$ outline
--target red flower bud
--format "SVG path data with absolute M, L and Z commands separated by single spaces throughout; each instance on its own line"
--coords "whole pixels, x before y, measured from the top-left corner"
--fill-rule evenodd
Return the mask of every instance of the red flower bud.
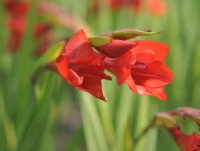
M 120 56 L 124 54 L 134 47 L 135 45 L 136 47 L 137 43 L 131 42 L 121 40 L 117 40 L 113 39 L 108 43 L 107 43 L 104 45 L 97 47 L 95 47 L 97 51 L 98 51 L 103 54 L 111 58 L 115 58 Z

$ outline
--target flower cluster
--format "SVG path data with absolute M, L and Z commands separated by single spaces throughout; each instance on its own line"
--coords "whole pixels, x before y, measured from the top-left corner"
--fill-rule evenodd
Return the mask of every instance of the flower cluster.
M 61 75 L 64 80 L 74 87 L 78 89 L 83 90 L 92 94 L 101 100 L 105 100 L 102 91 L 101 80 L 104 79 L 110 80 L 111 78 L 103 72 L 104 70 L 108 70 L 116 76 L 119 85 L 126 83 L 132 91 L 139 95 L 150 95 L 166 101 L 167 97 L 164 90 L 164 86 L 170 83 L 173 79 L 173 74 L 169 68 L 164 64 L 164 61 L 168 51 L 168 45 L 158 42 L 149 40 L 127 41 L 129 39 L 142 35 L 148 35 L 148 32 L 144 32 L 136 30 L 126 29 L 127 30 L 122 30 L 104 34 L 103 36 L 95 38 L 88 38 L 83 30 L 78 31 L 65 45 L 61 54 L 56 61 L 56 66 L 60 75 Z

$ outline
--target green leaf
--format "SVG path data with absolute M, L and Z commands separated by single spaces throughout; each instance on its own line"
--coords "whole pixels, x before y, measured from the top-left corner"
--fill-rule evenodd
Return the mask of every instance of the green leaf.
M 103 37 L 97 37 L 89 38 L 89 41 L 92 46 L 97 47 L 104 45 L 110 42 L 111 40 L 111 38 L 105 37 L 101 36 Z
M 129 29 L 121 29 L 123 30 L 118 30 L 113 32 L 109 32 L 102 35 L 107 36 L 111 37 L 110 38 L 122 40 L 126 40 L 138 37 L 139 36 L 147 36 L 157 34 L 161 32 L 153 32 L 150 30 L 146 30 L 145 32 L 145 30 Z

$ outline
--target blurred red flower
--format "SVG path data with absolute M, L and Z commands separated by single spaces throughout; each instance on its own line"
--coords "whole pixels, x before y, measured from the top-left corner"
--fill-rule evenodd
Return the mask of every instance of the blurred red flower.
M 166 5 L 164 0 L 109 0 L 109 4 L 112 9 L 115 10 L 122 9 L 120 8 L 126 7 L 132 9 L 137 12 L 140 11 L 146 10 L 146 11 L 150 12 L 155 15 L 161 15 L 165 14 L 166 9 Z
M 147 3 L 149 3 L 148 7 L 149 11 L 153 13 L 155 15 L 159 15 L 157 16 L 161 15 L 164 15 L 166 12 L 166 4 L 164 0 L 148 0 L 149 2 Z
M 173 74 L 169 68 L 164 64 L 164 60 L 167 54 L 168 50 L 168 46 L 162 43 L 153 41 L 145 40 L 139 40 L 141 41 L 137 41 L 137 46 L 134 47 L 129 51 L 123 55 L 119 57 L 115 58 L 111 58 L 107 57 L 105 61 L 106 63 L 106 68 L 111 72 L 116 75 L 118 82 L 119 86 L 120 85 L 124 83 L 127 83 L 131 90 L 136 93 L 140 95 L 151 95 L 156 97 L 162 100 L 166 100 L 168 98 L 167 97 L 164 90 L 164 86 L 170 83 L 173 79 Z
M 185 134 L 180 131 L 179 129 L 175 128 L 174 129 L 170 129 L 169 131 L 172 136 L 181 150 L 182 151 L 200 151 L 200 136 L 195 133 L 194 133 L 190 135 Z
M 28 13 L 29 7 L 29 3 L 25 1 L 15 0 L 4 0 L 3 2 L 5 9 L 9 14 L 10 15 L 16 17 L 23 17 Z
M 110 77 L 104 74 L 104 59 L 105 57 L 95 52 L 90 45 L 88 40 L 83 30 L 81 30 L 78 32 L 66 43 L 60 56 L 56 61 L 56 66 L 59 73 L 65 81 L 66 81 L 75 88 L 85 91 L 92 94 L 93 95 L 102 100 L 106 100 L 105 99 L 102 92 L 101 80 L 104 79 L 110 80 Z
M 27 15 L 29 10 L 29 2 L 22 0 L 4 0 L 4 6 L 6 11 L 9 16 L 7 20 L 6 21 L 8 29 L 9 27 L 10 35 L 8 41 L 8 47 L 9 51 L 14 52 L 16 52 L 18 49 L 20 45 L 25 32 Z M 37 51 L 38 54 L 42 54 L 47 48 L 50 43 L 51 39 L 50 32 L 52 27 L 48 24 L 41 23 L 37 22 L 34 26 L 33 37 L 36 41 L 41 43 Z

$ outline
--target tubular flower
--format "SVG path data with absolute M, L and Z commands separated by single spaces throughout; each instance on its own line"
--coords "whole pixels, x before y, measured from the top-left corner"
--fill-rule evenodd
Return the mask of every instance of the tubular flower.
M 165 44 L 157 42 L 146 40 L 140 40 L 142 41 L 137 41 L 137 46 L 132 48 L 132 49 L 123 55 L 117 58 L 111 58 L 107 57 L 105 60 L 106 64 L 106 68 L 111 72 L 116 75 L 118 82 L 118 84 L 121 84 L 126 83 L 132 91 L 140 95 L 151 95 L 156 97 L 162 100 L 166 100 L 167 98 L 164 90 L 164 86 L 170 83 L 173 79 L 173 74 L 169 68 L 164 64 L 164 60 L 167 54 L 168 48 Z
M 88 40 L 83 30 L 81 30 L 75 34 L 66 44 L 63 49 L 62 53 L 56 61 L 56 66 L 59 73 L 66 82 L 67 82 L 74 87 L 92 94 L 93 95 L 102 100 L 106 100 L 105 99 L 102 93 L 101 80 L 104 79 L 110 80 L 110 77 L 104 74 L 104 56 L 98 54 L 94 51 L 90 45 Z
M 169 131 L 172 136 L 181 150 L 182 151 L 200 151 L 200 136 L 195 133 L 194 133 L 190 135 L 185 134 L 180 131 L 179 129 L 175 128 L 171 129 Z

